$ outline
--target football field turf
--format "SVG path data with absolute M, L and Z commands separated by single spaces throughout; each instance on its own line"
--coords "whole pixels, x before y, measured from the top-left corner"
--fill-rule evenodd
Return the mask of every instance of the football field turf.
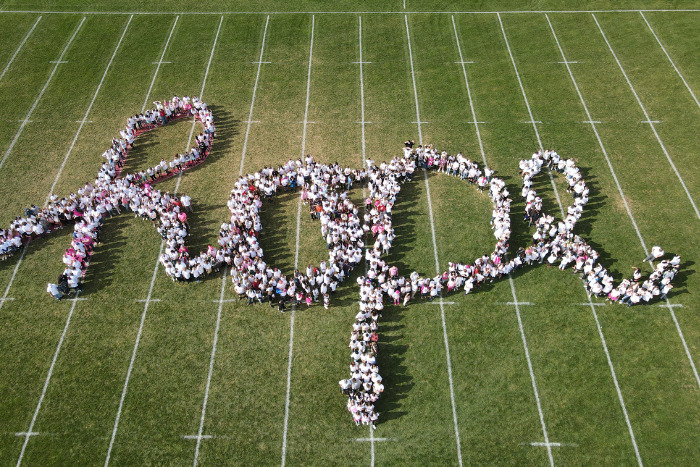
M 229 278 L 218 273 L 197 284 L 171 282 L 158 262 L 161 239 L 151 224 L 125 214 L 107 220 L 78 299 L 56 301 L 44 292 L 63 270 L 61 256 L 70 242 L 70 228 L 31 243 L 22 253 L 0 263 L 0 465 L 453 465 L 457 464 L 560 465 L 696 465 L 700 455 L 700 328 L 698 288 L 700 173 L 700 13 L 691 2 L 624 2 L 626 10 L 602 11 L 610 2 L 536 2 L 524 12 L 519 2 L 483 2 L 473 9 L 458 2 L 335 2 L 299 2 L 292 12 L 287 2 L 217 4 L 202 11 L 185 1 L 142 4 L 125 0 L 56 6 L 54 2 L 0 2 L 0 99 L 7 107 L 0 118 L 0 226 L 5 227 L 31 204 L 42 205 L 51 192 L 63 197 L 95 178 L 106 149 L 130 116 L 174 95 L 200 95 L 214 114 L 217 133 L 207 162 L 157 187 L 193 197 L 189 248 L 197 253 L 216 241 L 220 224 L 229 219 L 228 194 L 239 176 L 309 154 L 322 162 L 360 167 L 367 158 L 381 163 L 400 153 L 406 138 L 487 163 L 508 185 L 513 198 L 511 252 L 530 243 L 532 231 L 523 222 L 518 161 L 543 148 L 577 160 L 592 194 L 575 232 L 597 249 L 617 280 L 630 276 L 654 244 L 684 258 L 668 301 L 628 308 L 588 298 L 579 276 L 542 265 L 521 271 L 469 295 L 455 294 L 433 302 L 411 302 L 407 308 L 386 305 L 379 329 L 379 366 L 386 388 L 376 408 L 382 414 L 376 431 L 354 426 L 337 381 L 348 376 L 350 331 L 358 308 L 357 272 L 340 287 L 328 311 L 317 304 L 284 314 L 269 307 L 237 301 Z M 489 198 L 456 178 L 420 171 L 403 187 L 393 214 L 397 237 L 387 260 L 405 274 L 431 275 L 450 261 L 468 262 L 493 250 Z M 319 224 L 298 211 L 298 197 L 285 193 L 263 208 L 265 260 L 288 273 L 328 257 Z M 142 170 L 187 148 L 193 123 L 182 120 L 138 138 L 124 170 Z M 572 202 L 561 177 L 540 176 L 536 186 L 548 212 L 558 216 Z M 362 186 L 351 191 L 356 204 L 362 203 Z

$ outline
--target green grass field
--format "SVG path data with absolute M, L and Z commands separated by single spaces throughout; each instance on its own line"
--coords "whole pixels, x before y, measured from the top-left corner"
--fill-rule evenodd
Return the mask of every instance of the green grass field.
M 0 264 L 0 465 L 446 465 L 465 464 L 548 465 L 696 465 L 700 456 L 700 297 L 698 215 L 694 203 L 700 200 L 700 61 L 700 11 L 694 1 L 630 1 L 613 13 L 608 2 L 543 1 L 427 2 L 380 1 L 298 2 L 212 2 L 205 6 L 180 0 L 156 3 L 0 1 L 0 101 L 7 107 L 0 118 L 0 225 L 6 226 L 30 204 L 42 204 L 51 191 L 64 196 L 94 178 L 110 140 L 145 103 L 175 95 L 201 95 L 216 117 L 217 137 L 208 162 L 159 187 L 193 197 L 191 250 L 198 251 L 215 242 L 220 224 L 228 219 L 227 196 L 238 176 L 309 153 L 322 161 L 360 167 L 364 159 L 389 160 L 408 138 L 485 161 L 507 182 L 514 199 L 511 251 L 529 242 L 530 230 L 522 223 L 518 161 L 545 147 L 577 160 L 591 189 L 591 200 L 575 231 L 601 252 L 603 262 L 620 280 L 657 244 L 684 257 L 668 303 L 628 308 L 589 302 L 579 277 L 542 266 L 524 270 L 468 296 L 457 294 L 438 302 L 386 307 L 380 326 L 379 365 L 386 389 L 378 405 L 380 424 L 375 432 L 354 426 L 336 382 L 348 376 L 350 330 L 357 310 L 355 276 L 341 287 L 329 311 L 318 305 L 283 315 L 267 306 L 238 303 L 230 283 L 218 274 L 199 284 L 174 284 L 157 264 L 160 238 L 151 225 L 124 214 L 106 222 L 79 300 L 54 301 L 44 290 L 60 273 L 70 228 L 30 244 L 24 253 Z M 454 178 L 419 172 L 412 183 L 404 185 L 393 216 L 398 235 L 388 259 L 405 273 L 431 274 L 451 261 L 469 261 L 493 249 L 488 198 Z M 318 225 L 303 215 L 297 227 L 297 198 L 286 194 L 265 207 L 263 242 L 267 260 L 288 273 L 327 255 Z M 182 121 L 147 135 L 130 155 L 126 171 L 141 169 L 186 148 L 191 124 Z M 540 175 L 538 189 L 550 214 L 560 210 L 549 180 Z M 571 200 L 557 179 L 564 209 Z M 359 186 L 351 195 L 360 203 Z

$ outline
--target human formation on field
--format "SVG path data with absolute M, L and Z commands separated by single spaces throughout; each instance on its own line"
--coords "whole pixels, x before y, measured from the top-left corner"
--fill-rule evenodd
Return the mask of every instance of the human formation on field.
M 524 221 L 535 227 L 530 246 L 520 248 L 509 258 L 511 195 L 504 181 L 463 154 L 450 155 L 429 145 L 417 147 L 407 140 L 401 154 L 379 164 L 369 161 L 361 168 L 319 163 L 311 155 L 238 178 L 227 201 L 230 217 L 221 226 L 216 244 L 197 254 L 190 254 L 186 244 L 189 228 L 186 214 L 192 210 L 190 197 L 156 190 L 154 184 L 205 161 L 215 137 L 214 119 L 206 104 L 197 98 L 175 97 L 162 103 L 156 100 L 154 109 L 128 118 L 126 126 L 103 155 L 106 159 L 94 180 L 63 199 L 53 194 L 44 208 L 32 206 L 0 233 L 0 256 L 3 260 L 16 253 L 33 238 L 42 237 L 66 225 L 73 225 L 73 238 L 63 257 L 65 268 L 57 283 L 47 286 L 47 292 L 57 299 L 79 291 L 106 217 L 127 211 L 154 224 L 166 244 L 159 260 L 168 276 L 175 281 L 198 281 L 227 266 L 236 295 L 251 302 L 267 302 L 283 311 L 290 302 L 296 307 L 322 302 L 327 309 L 334 292 L 358 264 L 363 264 L 366 272 L 357 278 L 360 300 L 350 339 L 350 378 L 339 381 L 355 423 L 375 426 L 378 416 L 374 406 L 384 389 L 376 360 L 378 349 L 378 322 L 386 302 L 406 306 L 412 300 L 437 298 L 461 290 L 467 295 L 484 284 L 507 276 L 517 269 L 543 263 L 580 274 L 588 294 L 629 306 L 666 298 L 681 262 L 680 256 L 662 259 L 666 252 L 656 245 L 645 261 L 658 260 L 645 278 L 639 269 L 616 285 L 610 272 L 598 261 L 600 254 L 573 231 L 589 199 L 589 189 L 574 159 L 563 158 L 554 151 L 540 151 L 518 163 L 523 185 L 520 194 L 525 204 Z M 391 214 L 403 183 L 409 182 L 418 168 L 457 177 L 486 194 L 494 206 L 490 222 L 496 242 L 493 250 L 470 263 L 449 262 L 447 270 L 433 277 L 424 277 L 414 271 L 407 277 L 399 275 L 398 268 L 386 261 L 395 236 Z M 260 210 L 282 192 L 298 192 L 312 219 L 318 221 L 329 252 L 329 260 L 296 271 L 289 277 L 265 261 L 259 239 L 263 231 Z M 143 171 L 120 176 L 126 157 L 140 134 L 191 115 L 205 126 L 191 150 Z M 563 175 L 574 201 L 560 221 L 543 210 L 542 201 L 533 188 L 533 179 L 545 169 Z M 354 184 L 365 184 L 369 190 L 362 212 L 349 199 L 349 191 Z

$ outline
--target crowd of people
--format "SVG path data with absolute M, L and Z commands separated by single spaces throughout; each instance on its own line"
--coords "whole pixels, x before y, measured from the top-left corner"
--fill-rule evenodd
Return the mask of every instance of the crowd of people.
M 10 256 L 32 239 L 72 223 L 73 238 L 63 257 L 65 268 L 57 284 L 49 284 L 47 290 L 57 300 L 72 292 L 78 293 L 95 247 L 100 243 L 100 231 L 106 217 L 119 214 L 123 209 L 154 224 L 166 244 L 159 259 L 167 275 L 176 281 L 195 281 L 227 267 L 236 294 L 250 304 L 267 302 L 284 312 L 287 303 L 310 306 L 320 300 L 327 309 L 332 294 L 358 264 L 364 263 L 366 273 L 358 278 L 360 302 L 349 344 L 351 352 L 350 378 L 339 381 L 355 423 L 374 426 L 379 416 L 374 407 L 384 389 L 377 365 L 378 343 L 378 322 L 386 302 L 406 306 L 413 298 L 430 300 L 461 290 L 466 294 L 487 282 L 493 282 L 519 268 L 541 262 L 580 274 L 588 294 L 630 306 L 666 297 L 682 261 L 679 256 L 659 261 L 645 279 L 637 268 L 632 277 L 615 286 L 612 275 L 598 262 L 599 253 L 573 231 L 589 199 L 589 190 L 575 160 L 563 158 L 554 151 L 540 151 L 519 163 L 525 221 L 535 228 L 532 243 L 509 259 L 507 255 L 511 234 L 510 213 L 512 199 L 504 181 L 460 153 L 452 155 L 428 145 L 415 147 L 413 141 L 407 141 L 402 154 L 378 165 L 371 161 L 359 169 L 317 163 L 311 155 L 241 177 L 235 182 L 227 204 L 231 215 L 221 226 L 216 244 L 193 256 L 185 245 L 189 229 L 186 213 L 191 212 L 191 198 L 154 190 L 153 184 L 202 162 L 209 152 L 215 133 L 213 118 L 205 103 L 196 98 L 176 97 L 164 103 L 156 101 L 154 109 L 130 117 L 119 138 L 113 139 L 97 178 L 63 199 L 53 194 L 44 208 L 33 206 L 25 210 L 25 217 L 17 217 L 8 229 L 0 230 L 0 259 Z M 411 180 L 417 167 L 440 172 L 460 178 L 486 194 L 493 204 L 491 225 L 496 241 L 493 251 L 470 263 L 448 262 L 448 270 L 429 278 L 414 272 L 406 278 L 384 259 L 396 237 L 391 214 L 403 183 Z M 313 220 L 318 220 L 330 257 L 316 266 L 310 265 L 289 277 L 265 262 L 259 238 L 263 228 L 260 214 L 264 201 L 270 202 L 278 192 L 298 191 Z M 142 171 L 121 176 L 124 162 L 138 135 L 185 116 L 195 116 L 205 128 L 189 151 Z M 563 174 L 574 201 L 560 221 L 543 211 L 542 200 L 533 188 L 533 180 L 544 168 Z M 369 190 L 362 216 L 347 194 L 353 183 L 366 183 Z M 656 246 L 647 260 L 660 260 L 665 252 Z
M 72 243 L 63 256 L 64 270 L 57 282 L 48 284 L 47 292 L 60 301 L 65 295 L 82 291 L 82 280 L 89 265 L 94 248 L 100 241 L 100 231 L 106 217 L 119 214 L 124 209 L 153 222 L 164 237 L 181 229 L 186 222 L 182 222 L 187 196 L 179 199 L 175 196 L 155 190 L 152 185 L 202 162 L 208 154 L 214 137 L 214 125 L 213 118 L 205 103 L 195 97 L 175 97 L 164 103 L 156 101 L 154 109 L 128 118 L 126 127 L 120 131 L 121 138 L 114 138 L 109 149 L 102 154 L 106 160 L 102 165 L 94 182 L 88 183 L 66 197 L 51 195 L 43 209 L 33 205 L 25 210 L 25 217 L 17 217 L 7 229 L 0 230 L 0 257 L 4 259 L 16 253 L 33 238 L 43 237 L 67 225 L 73 225 Z M 169 121 L 192 115 L 203 124 L 204 131 L 197 136 L 195 146 L 185 154 L 176 154 L 171 162 L 162 161 L 156 166 L 120 177 L 121 170 L 136 137 L 142 133 L 164 125 Z
M 219 236 L 219 249 L 213 249 L 220 257 L 217 262 L 223 261 L 229 266 L 234 289 L 240 298 L 247 298 L 248 303 L 269 301 L 271 307 L 278 306 L 281 312 L 286 310 L 285 303 L 290 302 L 298 306 L 322 301 L 326 309 L 339 283 L 345 280 L 356 265 L 362 261 L 364 244 L 362 227 L 358 209 L 350 200 L 347 193 L 348 179 L 362 179 L 360 171 L 347 171 L 338 164 L 327 165 L 318 163 L 309 155 L 302 160 L 291 160 L 277 168 L 264 167 L 261 171 L 239 178 L 231 192 L 228 204 L 231 215 L 229 221 L 222 224 Z M 262 229 L 260 215 L 263 199 L 272 200 L 276 192 L 301 191 L 301 197 L 308 206 L 311 218 L 319 220 L 322 234 L 327 244 L 329 259 L 316 266 L 308 265 L 304 271 L 296 270 L 290 278 L 265 262 L 258 238 Z M 187 254 L 178 256 L 180 262 L 187 260 Z M 177 252 L 172 251 L 173 258 Z

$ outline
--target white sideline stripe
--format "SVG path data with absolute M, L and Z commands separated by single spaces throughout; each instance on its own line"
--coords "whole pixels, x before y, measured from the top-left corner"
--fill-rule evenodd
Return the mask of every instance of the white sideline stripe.
M 154 63 L 158 63 L 158 66 L 157 66 L 147 92 L 146 97 L 142 106 L 141 113 L 145 111 L 151 92 L 159 70 L 162 63 L 163 63 L 163 59 L 168 47 L 169 43 L 179 19 L 179 14 L 175 19 L 168 37 L 165 45 L 163 49 L 159 61 Z
M 517 301 L 505 302 L 498 302 L 498 304 L 503 304 L 513 306 L 531 306 L 534 304 L 530 302 L 522 302 L 515 300 Z
M 109 70 L 126 34 L 128 28 L 133 18 L 131 14 L 124 28 L 120 38 L 106 67 L 104 72 L 87 109 L 65 156 L 60 166 L 57 174 L 53 182 L 48 195 L 43 206 L 47 206 L 53 192 L 64 169 L 68 159 L 74 148 L 79 136 L 103 84 Z
M 563 64 L 574 64 L 583 63 L 579 61 L 557 61 L 552 63 Z
M 579 306 L 587 306 L 585 307 L 592 306 L 607 306 L 607 304 L 602 302 L 593 302 L 591 301 L 587 303 L 575 303 L 572 305 Z
M 584 120 L 586 121 L 582 121 L 582 123 L 593 124 L 601 124 L 602 122 L 603 121 L 588 120 Z
M 365 118 L 364 82 L 363 69 L 363 64 L 372 63 L 363 61 L 362 38 L 362 20 L 361 16 L 358 16 L 358 31 L 359 53 L 359 62 L 352 62 L 359 64 L 360 78 L 361 115 L 361 122 L 355 122 L 361 124 L 362 161 L 362 166 L 364 169 L 366 162 L 366 150 L 365 129 L 365 125 L 372 122 L 367 122 Z M 370 455 L 370 467 L 375 467 L 375 443 L 374 430 L 372 426 L 369 427 Z M 365 187 L 363 187 L 363 199 L 365 196 Z M 355 441 L 362 439 L 368 440 L 366 438 L 359 438 Z
M 21 120 L 17 120 L 17 122 L 23 123 L 27 124 L 25 123 L 33 123 L 33 120 L 23 119 L 19 119 Z
M 542 124 L 542 121 L 522 121 L 519 123 L 528 124 L 532 124 L 533 126 L 537 124 Z
M 269 14 L 266 18 L 260 53 L 253 92 L 249 112 L 243 146 L 242 155 L 239 173 L 239 177 L 243 172 L 244 164 L 247 148 L 251 125 L 253 123 L 259 123 L 259 121 L 252 121 L 256 95 L 261 69 L 266 36 L 270 17 Z
M 56 64 L 63 64 L 68 63 L 68 61 L 58 60 L 54 61 L 49 61 L 49 63 Z
M 169 61 L 153 61 L 152 64 L 159 64 L 157 65 L 164 64 L 170 64 L 173 62 Z
M 500 12 L 497 16 L 505 43 L 507 47 L 508 53 L 516 75 L 527 109 L 531 121 L 521 123 L 528 123 L 532 124 L 540 150 L 543 151 L 544 149 L 537 126 L 537 123 L 543 123 L 540 121 L 536 121 L 534 118 L 518 69 L 513 56 L 500 14 Z M 558 190 L 554 181 L 551 171 L 548 172 L 553 190 L 559 206 L 562 217 L 562 219 L 566 218 L 566 214 L 565 214 Z M 551 449 L 548 453 L 551 461 Z
M 457 46 L 461 64 L 462 62 L 462 69 L 472 117 L 472 121 L 467 123 L 475 124 L 475 129 L 479 145 L 480 151 L 485 168 L 487 168 L 488 164 L 485 157 L 485 153 L 482 139 L 480 133 L 479 124 L 486 123 L 478 121 L 476 115 L 469 83 L 465 66 L 464 65 L 465 61 L 463 55 L 454 17 L 453 15 L 451 18 Z
M 643 11 L 640 10 L 639 12 L 647 26 L 659 45 L 671 64 L 678 75 L 684 84 L 698 107 L 700 108 L 700 102 L 691 88 L 672 59 L 670 55 L 665 48 L 654 30 L 648 21 Z
M 12 56 L 6 66 L 0 74 L 0 79 L 1 81 L 8 70 L 18 54 L 25 44 L 28 39 L 31 35 L 39 22 L 42 18 L 42 16 L 39 16 L 29 31 L 25 36 Z
M 613 364 L 608 349 L 595 307 L 596 306 L 604 306 L 604 303 L 594 303 L 589 296 L 589 305 L 592 311 L 601 340 L 619 400 L 638 463 L 641 467 L 642 462 L 633 429 L 629 418 Z M 580 100 L 593 129 L 601 149 L 605 157 L 625 206 L 642 245 L 643 249 L 648 253 L 640 232 L 625 198 L 623 192 L 601 139 L 597 131 L 597 129 L 571 70 L 568 64 L 566 66 Z M 558 48 L 564 61 L 566 61 L 565 55 L 549 17 L 545 15 Z
M 161 299 L 153 299 L 147 298 L 145 299 L 140 299 L 136 300 L 137 302 L 144 303 L 148 303 L 161 302 Z
M 6 160 L 20 136 L 26 124 L 25 122 L 29 120 L 32 114 L 50 83 L 54 75 L 58 68 L 59 63 L 56 63 L 54 67 L 36 99 L 32 105 L 18 130 L 0 162 L 0 169 L 2 168 Z M 60 54 L 58 62 L 60 62 L 70 46 L 86 19 L 84 16 Z
M 641 11 L 648 12 L 683 13 L 700 12 L 700 9 L 686 9 L 629 9 L 565 10 L 511 10 L 489 11 L 476 11 L 472 10 L 462 11 L 319 11 L 234 11 L 163 11 L 159 12 L 151 11 L 67 11 L 45 10 L 0 10 L 0 14 L 6 13 L 73 15 L 77 14 L 90 15 L 133 15 L 156 16 L 189 15 L 198 16 L 221 15 L 260 15 L 264 14 L 275 15 L 290 15 L 311 14 L 328 15 L 349 14 L 353 15 L 364 14 L 384 15 L 401 14 L 417 14 L 421 15 L 432 14 L 453 14 L 492 15 L 497 13 L 504 14 L 571 14 L 594 13 L 637 13 Z
M 616 184 L 618 191 L 627 211 L 629 217 L 634 227 L 641 245 L 647 257 L 649 252 L 629 206 L 623 192 L 602 140 L 594 123 L 591 126 Z M 671 307 L 669 309 L 691 367 L 693 374 L 698 385 L 700 388 L 700 377 L 681 328 Z M 567 69 L 588 119 L 592 121 L 591 115 L 571 70 L 567 64 Z M 565 60 L 564 54 L 548 15 L 545 15 L 557 44 L 563 59 Z M 670 305 L 669 299 L 666 299 L 666 303 Z M 650 263 L 653 269 L 653 262 Z
M 111 437 L 104 465 L 107 467 L 110 460 L 113 447 L 121 416 L 130 378 L 143 329 L 148 306 L 152 302 L 151 297 L 154 286 L 159 264 L 160 257 L 162 253 L 165 241 L 162 241 L 160 247 L 158 256 L 156 260 L 152 277 L 142 315 L 126 377 Z M 207 67 L 205 73 L 200 98 L 202 97 L 203 92 L 211 61 L 221 25 L 220 21 L 219 26 Z M 181 171 L 178 176 L 177 182 L 173 193 L 177 194 L 182 175 Z M 191 142 L 194 125 L 196 120 L 195 118 L 193 124 L 186 147 L 188 149 Z M 164 48 L 164 53 L 167 48 L 169 38 Z M 158 70 L 155 71 L 154 78 L 157 73 Z
M 203 430 L 211 383 L 218 340 L 223 304 L 223 300 L 227 275 L 227 268 L 224 268 L 224 272 L 221 285 L 219 303 L 217 313 L 217 317 L 208 372 L 205 389 L 205 393 L 202 408 L 198 433 L 196 439 L 197 440 L 193 464 L 196 467 L 198 462 L 198 457 L 202 439 L 207 436 L 202 434 Z
M 214 437 L 211 435 L 186 435 L 182 437 L 185 439 L 192 440 L 211 439 Z
M 660 304 L 656 306 L 667 308 L 682 307 L 684 306 L 681 304 L 672 304 L 668 303 L 666 304 Z
M 368 438 L 355 438 L 354 441 L 357 442 L 381 442 L 392 441 L 396 441 L 396 439 L 394 438 L 377 438 L 372 437 Z M 372 433 L 371 430 L 370 433 Z
M 22 437 L 37 436 L 41 434 L 38 432 L 18 432 L 14 435 L 18 437 Z
M 461 444 L 454 391 L 454 385 L 449 344 L 444 307 L 442 296 L 439 301 L 441 316 L 441 320 L 446 357 L 453 421 L 458 461 L 460 467 L 463 465 Z M 411 40 L 407 15 L 404 16 L 408 45 L 416 112 L 416 121 L 419 131 L 419 145 L 423 144 L 422 138 L 421 123 L 413 59 L 412 52 Z M 423 170 L 429 211 L 433 248 L 436 270 L 439 275 L 440 272 L 440 266 L 439 262 L 431 197 L 427 171 Z
M 23 249 L 19 259 L 16 264 L 7 286 L 0 301 L 0 310 L 3 306 L 6 300 L 14 300 L 14 298 L 8 297 L 9 292 L 12 285 L 16 276 L 17 272 L 27 250 L 29 245 L 26 245 Z
M 698 219 L 700 219 L 700 213 L 685 183 L 670 156 L 655 127 L 653 122 L 624 69 L 616 54 L 612 48 L 610 43 L 594 13 L 592 16 L 603 38 L 615 60 L 638 103 L 645 116 L 647 122 L 650 126 L 659 145 L 676 175 L 690 202 L 695 212 Z
M 350 62 L 353 64 L 370 64 L 374 63 L 370 61 L 365 61 L 359 60 L 361 61 L 356 61 Z
M 272 11 L 268 12 L 254 11 L 166 11 L 159 12 L 149 11 L 67 11 L 45 10 L 0 10 L 0 14 L 5 13 L 72 15 L 76 14 L 91 15 L 119 15 L 170 16 L 177 14 L 182 15 L 204 16 L 215 15 L 259 15 L 264 14 L 277 15 L 324 14 L 328 15 L 349 14 L 355 15 L 362 14 L 387 15 L 396 14 L 457 14 L 490 15 L 498 13 L 503 14 L 570 14 L 593 13 L 637 13 L 641 11 L 648 12 L 682 13 L 695 12 L 700 12 L 700 9 L 618 9 L 576 10 L 512 10 L 490 11 L 476 11 L 472 10 L 462 11 Z
M 71 306 L 69 313 L 50 365 L 42 390 L 40 397 L 27 430 L 24 434 L 24 440 L 19 457 L 16 464 L 17 467 L 21 465 L 25 451 L 31 436 L 35 436 L 37 434 L 34 430 L 34 426 L 49 385 L 54 368 L 65 337 L 79 297 L 76 295 Z
M 286 385 L 285 410 L 282 447 L 281 466 L 284 467 L 286 463 L 287 441 L 290 400 L 292 359 L 293 355 L 293 345 L 295 314 L 295 306 L 292 305 L 290 324 L 290 334 Z M 310 84 L 314 37 L 315 25 L 315 15 L 312 15 L 312 22 L 307 77 L 306 95 L 301 152 L 302 161 L 305 155 L 306 134 L 308 119 L 308 113 L 310 94 Z M 301 213 L 301 197 L 299 197 L 298 205 L 295 248 L 295 259 L 294 268 L 298 269 Z
M 453 305 L 457 304 L 457 302 L 449 301 L 442 301 L 442 300 L 438 302 L 427 302 L 428 305 Z
M 0 298 L 0 306 L 6 301 L 12 301 L 16 299 L 13 297 L 2 297 L 4 298 Z
M 643 120 L 639 122 L 642 123 L 653 124 L 657 124 L 662 122 L 659 120 Z

